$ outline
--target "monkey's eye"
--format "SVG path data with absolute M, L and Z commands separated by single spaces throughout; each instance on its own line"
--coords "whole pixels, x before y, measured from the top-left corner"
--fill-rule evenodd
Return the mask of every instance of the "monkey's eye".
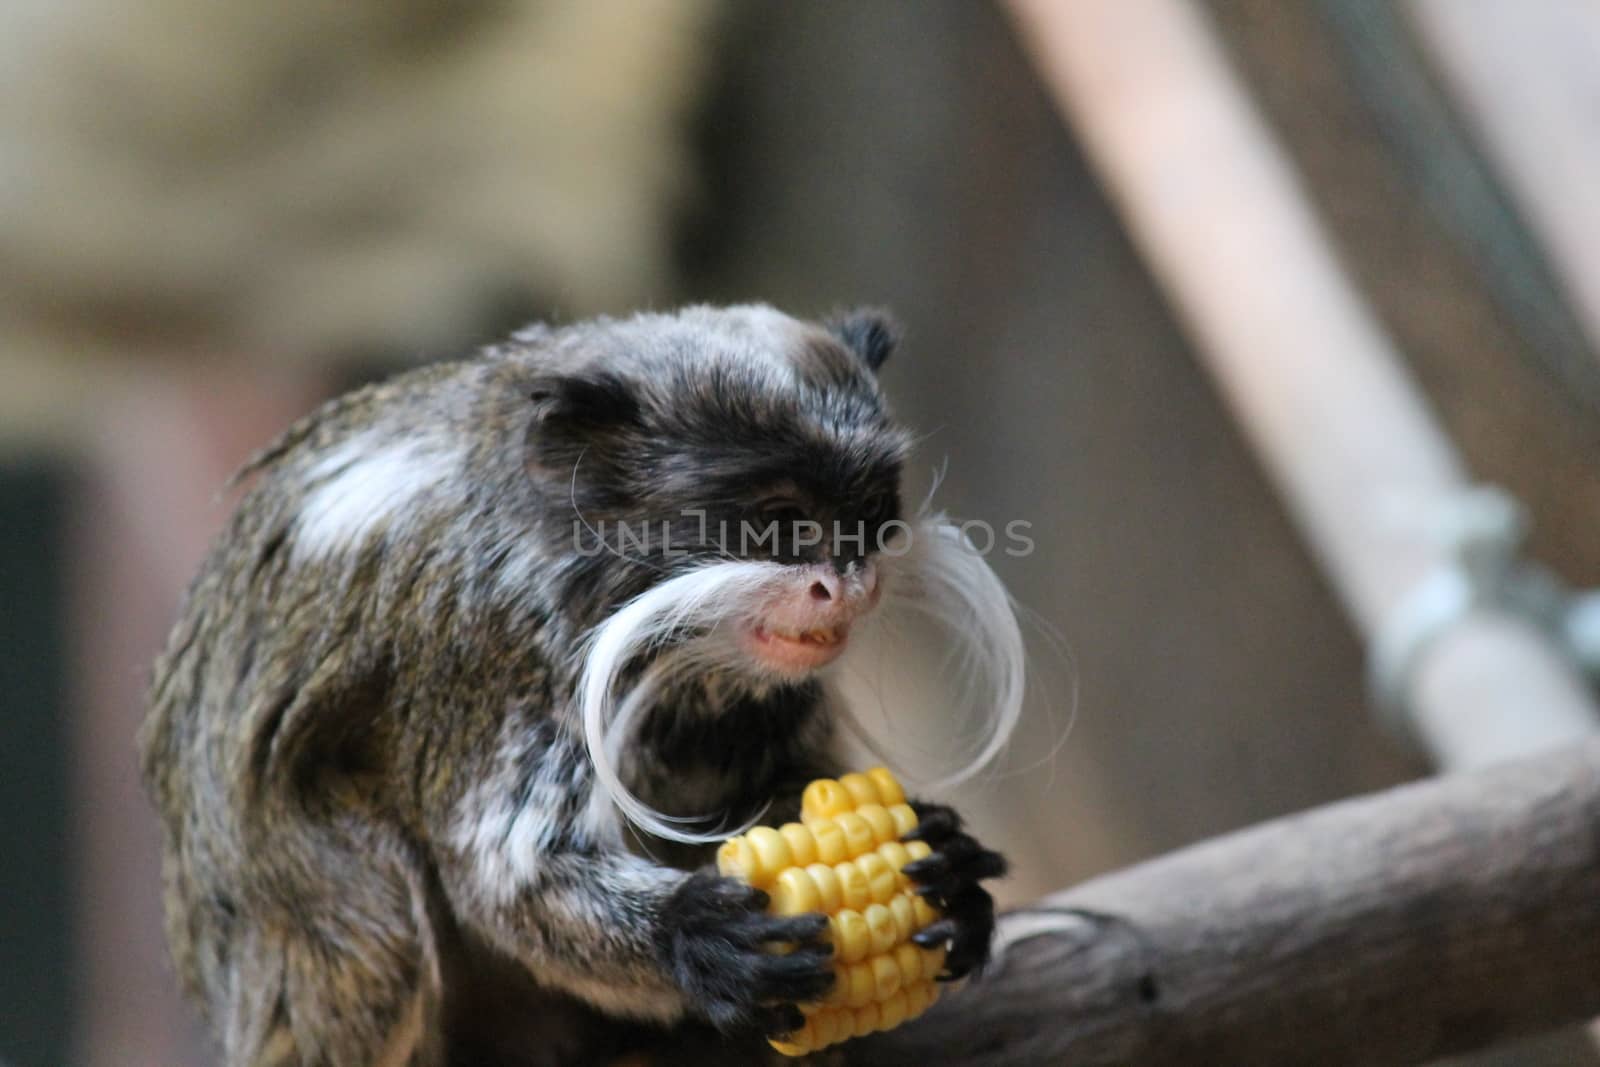
M 798 499 L 790 496 L 773 496 L 762 500 L 757 507 L 758 518 L 763 525 L 776 522 L 784 532 L 790 531 L 795 523 L 806 521 L 808 516 L 806 511 Z
M 869 525 L 878 525 L 893 517 L 897 507 L 896 495 L 886 491 L 872 494 L 862 503 L 861 514 L 862 520 Z

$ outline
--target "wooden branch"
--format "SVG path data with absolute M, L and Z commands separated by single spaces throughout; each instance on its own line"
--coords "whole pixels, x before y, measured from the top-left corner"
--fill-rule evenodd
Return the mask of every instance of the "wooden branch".
M 1110 1065 L 1391 1065 L 1412 1064 L 1577 1021 L 1600 1012 L 1600 740 L 1480 772 L 1442 777 L 1266 823 L 1085 883 L 1002 919 L 1002 936 L 1041 927 L 1058 929 L 1013 943 L 990 974 L 947 997 L 922 1021 L 842 1047 L 847 1063 L 885 1067 L 899 1064 Z

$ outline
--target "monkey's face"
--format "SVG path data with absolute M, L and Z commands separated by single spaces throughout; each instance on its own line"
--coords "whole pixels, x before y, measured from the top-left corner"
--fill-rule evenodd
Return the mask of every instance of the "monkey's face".
M 542 377 L 531 391 L 540 412 L 532 436 L 530 469 L 544 482 L 551 529 L 571 549 L 570 602 L 596 622 L 655 585 L 719 562 L 765 563 L 762 581 L 736 583 L 721 591 L 718 663 L 768 677 L 799 679 L 835 660 L 846 648 L 851 624 L 877 605 L 887 569 L 880 562 L 899 551 L 910 532 L 903 519 L 899 480 L 909 438 L 888 415 L 875 375 L 893 343 L 891 328 L 881 316 L 858 313 L 827 327 L 797 321 L 766 308 L 692 309 L 675 316 L 649 316 L 591 329 L 568 342 L 574 369 Z
M 949 630 L 954 676 L 940 676 L 939 691 L 958 709 L 978 709 L 993 725 L 956 781 L 994 757 L 1021 713 L 1023 642 L 1004 586 L 959 530 L 937 513 L 903 517 L 899 477 L 910 439 L 888 416 L 875 376 L 894 340 L 890 326 L 878 315 L 853 315 L 827 327 L 798 322 L 767 308 L 748 308 L 702 309 L 580 328 L 554 338 L 532 394 L 539 412 L 530 431 L 529 470 L 538 485 L 547 548 L 554 539 L 562 607 L 587 634 L 576 689 L 584 739 L 601 791 L 636 825 L 666 839 L 705 842 L 726 834 L 686 830 L 680 819 L 664 817 L 631 792 L 620 768 L 624 747 L 656 709 L 683 706 L 657 697 L 691 690 L 717 698 L 691 704 L 695 711 L 785 707 L 785 702 L 738 699 L 769 695 L 779 688 L 816 697 L 829 689 L 816 675 L 868 660 L 867 649 L 907 611 Z

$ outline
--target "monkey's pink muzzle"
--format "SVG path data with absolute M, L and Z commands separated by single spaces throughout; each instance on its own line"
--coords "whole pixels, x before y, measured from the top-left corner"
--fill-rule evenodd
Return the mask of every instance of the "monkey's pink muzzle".
M 765 665 L 784 674 L 800 675 L 820 668 L 836 659 L 845 650 L 850 624 L 875 606 L 880 594 L 875 566 L 870 560 L 855 563 L 842 575 L 830 564 L 797 566 L 773 587 L 756 620 L 744 631 L 744 644 L 752 656 Z

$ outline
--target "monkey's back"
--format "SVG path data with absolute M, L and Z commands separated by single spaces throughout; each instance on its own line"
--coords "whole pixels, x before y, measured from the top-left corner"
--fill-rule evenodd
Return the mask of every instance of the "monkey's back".
M 154 672 L 139 740 L 144 777 L 163 823 L 165 900 L 169 943 L 187 989 L 208 1002 L 227 983 L 243 914 L 255 924 L 315 903 L 318 893 L 416 895 L 423 874 L 414 795 L 434 777 L 415 769 L 429 747 L 425 731 L 404 716 L 407 692 L 476 688 L 455 728 L 492 735 L 493 722 L 473 722 L 474 710 L 492 705 L 495 657 L 479 650 L 504 640 L 507 621 L 469 613 L 464 586 L 483 580 L 466 561 L 484 546 L 474 543 L 440 551 L 515 476 L 493 438 L 515 434 L 506 419 L 521 369 L 500 354 L 467 362 L 432 366 L 338 398 L 294 425 L 250 462 L 241 476 L 252 481 L 194 579 Z M 372 862 L 359 870 L 338 869 L 352 837 Z M 541 682 L 536 658 L 517 667 L 525 686 Z M 474 678 L 463 678 L 459 663 L 477 653 L 484 669 Z M 524 620 L 517 640 L 536 643 L 536 628 Z M 473 483 L 454 475 L 469 466 L 481 474 Z M 477 536 L 492 541 L 496 523 L 487 521 Z

